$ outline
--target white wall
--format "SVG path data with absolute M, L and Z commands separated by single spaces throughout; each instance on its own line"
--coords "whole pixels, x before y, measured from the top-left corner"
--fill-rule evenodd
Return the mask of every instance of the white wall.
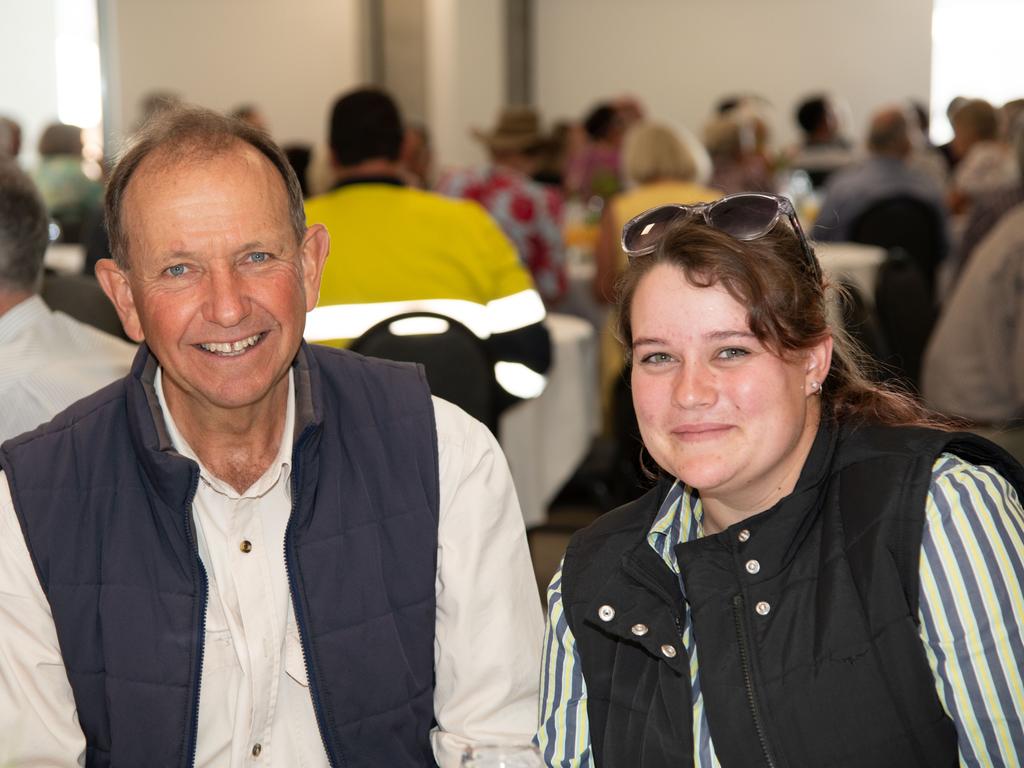
M 128 0 L 101 0 L 109 11 L 115 68 L 108 80 L 115 133 L 134 128 L 141 98 L 156 89 L 176 91 L 189 101 L 218 110 L 228 110 L 246 101 L 258 105 L 268 120 L 270 131 L 280 143 L 299 140 L 311 143 L 326 141 L 328 107 L 339 93 L 361 82 L 363 71 L 361 39 L 363 35 L 360 0 Z
M 435 155 L 439 167 L 451 165 L 472 165 L 483 161 L 484 154 L 479 145 L 470 135 L 471 129 L 491 127 L 504 101 L 505 75 L 505 16 L 503 0 L 426 0 L 427 122 L 432 131 Z
M 0 100 L 0 115 L 11 117 L 19 122 L 22 128 L 22 151 L 20 159 L 23 167 L 31 167 L 35 161 L 35 149 L 39 134 L 45 125 L 57 119 L 57 82 L 55 48 L 56 22 L 54 4 L 48 0 L 0 0 Z
M 861 136 L 871 112 L 880 104 L 912 97 L 927 102 L 930 90 L 932 0 L 629 0 L 536 0 L 536 102 L 547 120 L 581 117 L 598 100 L 628 92 L 640 97 L 651 116 L 698 132 L 718 98 L 727 93 L 752 92 L 766 96 L 774 106 L 776 144 L 786 145 L 797 138 L 792 109 L 805 93 L 826 89 L 844 98 L 850 107 L 852 135 Z

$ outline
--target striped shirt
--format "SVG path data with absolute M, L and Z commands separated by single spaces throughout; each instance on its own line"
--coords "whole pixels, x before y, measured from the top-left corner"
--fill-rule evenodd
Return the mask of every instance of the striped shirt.
M 972 465 L 950 454 L 942 454 L 933 466 L 920 556 L 920 634 L 942 706 L 956 725 L 961 766 L 1019 766 L 1024 750 L 1024 512 L 1016 493 L 1003 477 L 989 467 Z M 586 688 L 574 639 L 563 612 L 560 567 L 548 589 L 549 614 L 544 653 L 540 727 L 537 738 L 546 765 L 561 768 L 589 768 L 595 764 L 590 746 Z M 701 504 L 696 492 L 677 482 L 668 494 L 647 536 L 648 543 L 678 576 L 675 545 L 703 536 Z M 686 604 L 682 639 L 689 661 L 693 711 L 694 763 L 697 768 L 719 768 L 703 706 L 697 655 Z

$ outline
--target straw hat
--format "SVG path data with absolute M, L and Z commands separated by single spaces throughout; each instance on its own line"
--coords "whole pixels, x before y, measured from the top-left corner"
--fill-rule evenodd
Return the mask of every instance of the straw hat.
M 510 106 L 502 109 L 495 128 L 490 131 L 474 130 L 473 135 L 493 151 L 528 151 L 538 147 L 545 141 L 540 126 L 540 117 L 534 108 L 525 106 Z

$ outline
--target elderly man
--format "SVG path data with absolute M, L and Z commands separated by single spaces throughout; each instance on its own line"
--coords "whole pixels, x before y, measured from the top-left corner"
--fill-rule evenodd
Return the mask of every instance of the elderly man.
M 816 239 L 824 241 L 846 241 L 852 235 L 852 226 L 859 216 L 875 203 L 887 198 L 898 196 L 910 196 L 933 208 L 939 221 L 944 223 L 946 216 L 941 190 L 932 178 L 908 166 L 906 161 L 913 147 L 908 118 L 903 108 L 895 107 L 881 110 L 872 117 L 867 142 L 870 156 L 858 163 L 835 173 L 827 184 L 819 215 L 812 232 Z M 944 238 L 946 234 L 944 227 L 940 234 Z
M 131 337 L 144 342 L 129 376 L 71 407 L 40 432 L 3 444 L 0 460 L 0 764 L 179 766 L 204 765 L 457 766 L 464 745 L 482 740 L 525 740 L 534 728 L 542 619 L 520 515 L 504 460 L 488 432 L 453 406 L 431 398 L 420 370 L 302 343 L 305 314 L 315 305 L 329 242 L 323 226 L 306 227 L 299 185 L 283 154 L 265 135 L 240 122 L 202 110 L 177 110 L 150 121 L 118 162 L 109 182 L 106 213 L 115 260 L 99 262 L 99 277 Z
M 48 219 L 45 206 L 34 184 L 9 158 L 0 162 L 0 442 L 37 426 L 82 397 L 128 373 L 135 350 L 132 345 L 47 307 L 38 294 L 43 275 L 43 259 L 48 243 Z

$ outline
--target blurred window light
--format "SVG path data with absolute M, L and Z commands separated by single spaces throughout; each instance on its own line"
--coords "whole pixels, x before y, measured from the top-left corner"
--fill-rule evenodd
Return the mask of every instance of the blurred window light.
M 946 116 L 946 108 L 955 96 L 986 99 L 998 107 L 1007 101 L 1024 96 L 1024 82 L 1020 75 L 1020 30 L 1024 28 L 1024 4 L 1019 0 L 934 0 L 932 19 L 932 76 L 930 112 L 931 121 L 930 132 L 932 140 L 939 145 L 952 139 L 952 129 Z
M 102 90 L 98 36 L 98 29 L 95 0 L 54 0 L 56 27 L 55 53 L 56 59 L 58 117 L 62 122 L 88 128 L 98 126 L 102 119 Z

